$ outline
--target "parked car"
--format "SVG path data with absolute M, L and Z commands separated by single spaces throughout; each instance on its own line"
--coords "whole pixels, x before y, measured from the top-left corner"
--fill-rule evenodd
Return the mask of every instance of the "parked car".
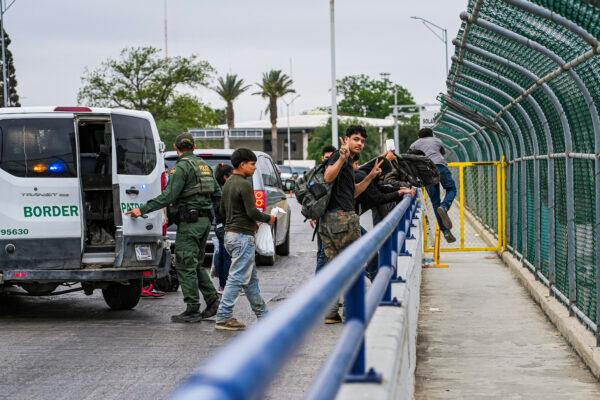
M 277 223 L 272 226 L 276 255 L 287 256 L 290 250 L 290 209 L 279 172 L 269 155 L 259 151 L 255 151 L 257 158 L 256 171 L 250 179 L 254 189 L 256 207 L 265 213 L 270 213 L 272 208 L 278 206 L 286 211 L 285 215 L 278 217 Z M 231 164 L 231 156 L 234 150 L 216 149 L 195 149 L 194 154 L 200 157 L 214 170 L 219 163 Z M 211 230 L 206 246 L 204 265 L 210 265 L 214 251 L 213 240 L 215 236 L 214 230 Z M 167 168 L 174 166 L 177 160 L 176 151 L 165 152 L 165 163 Z M 256 260 L 258 265 L 273 265 L 277 256 L 266 257 L 257 254 Z M 172 243 L 171 250 L 173 254 L 176 240 L 176 224 L 168 226 L 167 233 Z
M 0 293 L 19 286 L 32 295 L 42 296 L 82 290 L 89 296 L 96 289 L 101 289 L 106 302 L 111 309 L 129 309 L 135 307 L 140 298 L 142 278 L 159 278 L 167 274 L 172 259 L 167 245 L 165 220 L 162 212 L 152 212 L 146 218 L 134 220 L 124 213 L 158 195 L 164 187 L 166 177 L 161 152 L 164 148 L 152 116 L 147 112 L 81 107 L 0 108 L 0 111 L 0 260 Z M 82 287 L 55 292 L 60 284 L 79 282 Z

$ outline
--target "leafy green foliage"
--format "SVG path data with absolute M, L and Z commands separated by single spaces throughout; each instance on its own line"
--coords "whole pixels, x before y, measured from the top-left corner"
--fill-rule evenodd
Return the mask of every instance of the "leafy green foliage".
M 108 59 L 98 68 L 92 71 L 86 70 L 82 79 L 83 86 L 80 90 L 78 96 L 78 103 L 92 106 L 115 107 L 150 111 L 158 120 L 166 118 L 170 107 L 177 96 L 177 88 L 195 88 L 207 85 L 210 77 L 214 70 L 208 62 L 200 60 L 194 55 L 187 57 L 175 57 L 165 58 L 161 57 L 160 50 L 152 47 L 124 48 L 120 55 L 120 59 Z
M 120 107 L 151 112 L 155 119 L 162 139 L 170 150 L 177 135 L 191 128 L 217 125 L 225 122 L 225 110 L 216 110 L 203 103 L 196 97 L 178 92 L 182 88 L 195 88 L 208 85 L 213 69 L 209 62 L 198 60 L 196 56 L 163 58 L 159 49 L 151 47 L 123 48 L 119 59 L 108 59 L 97 69 L 85 72 L 82 80 L 83 86 L 78 93 L 78 102 L 85 105 L 105 107 Z
M 398 104 L 402 105 L 409 104 L 414 104 L 414 100 L 409 91 L 400 85 L 392 82 L 388 79 L 376 80 L 369 77 L 363 74 L 347 76 L 337 81 L 337 93 L 343 97 L 338 104 L 338 112 L 340 115 L 359 116 L 378 118 L 384 118 L 392 113 L 391 107 L 394 103 L 394 94 L 397 93 Z
M 178 95 L 165 111 L 165 118 L 157 120 L 157 125 L 161 138 L 165 143 L 168 149 L 170 150 L 178 134 L 186 131 L 191 128 L 201 127 L 214 126 L 224 123 L 225 117 L 225 110 L 216 110 L 204 104 L 198 99 L 190 95 Z
M 16 89 L 17 85 L 16 72 L 14 64 L 14 59 L 12 53 L 9 49 L 10 48 L 11 40 L 8 34 L 4 30 L 5 50 L 5 55 L 7 67 L 8 91 L 8 107 L 20 107 L 19 97 Z M 4 105 L 4 98 L 2 84 L 2 80 L 0 77 L 0 105 Z M 1 59 L 0 61 L 0 68 L 1 66 Z

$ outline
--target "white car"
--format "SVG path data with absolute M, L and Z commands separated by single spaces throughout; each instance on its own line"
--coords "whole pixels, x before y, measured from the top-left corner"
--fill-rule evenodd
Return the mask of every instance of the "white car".
M 0 291 L 14 291 L 13 286 L 20 286 L 32 295 L 49 295 L 62 283 L 80 282 L 82 291 L 89 295 L 97 288 L 101 288 L 106 302 L 112 309 L 130 309 L 139 302 L 142 279 L 164 276 L 169 270 L 171 258 L 166 235 L 165 217 L 161 211 L 151 213 L 145 218 L 132 219 L 125 212 L 160 194 L 166 181 L 161 152 L 164 148 L 152 117 L 148 112 L 82 107 L 0 108 Z

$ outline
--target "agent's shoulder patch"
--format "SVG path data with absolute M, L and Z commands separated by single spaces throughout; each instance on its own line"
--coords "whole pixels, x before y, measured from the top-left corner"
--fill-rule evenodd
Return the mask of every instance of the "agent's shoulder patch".
M 211 171 L 209 166 L 205 164 L 199 164 L 198 168 L 202 175 L 212 175 Z
M 176 167 L 171 168 L 168 172 L 168 174 L 172 176 L 173 175 L 176 173 Z

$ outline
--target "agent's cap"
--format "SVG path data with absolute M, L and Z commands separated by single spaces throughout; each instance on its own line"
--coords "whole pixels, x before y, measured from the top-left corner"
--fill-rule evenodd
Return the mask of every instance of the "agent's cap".
M 189 133 L 181 133 L 176 137 L 175 144 L 179 149 L 184 148 L 193 148 L 194 146 L 194 140 L 193 136 Z

